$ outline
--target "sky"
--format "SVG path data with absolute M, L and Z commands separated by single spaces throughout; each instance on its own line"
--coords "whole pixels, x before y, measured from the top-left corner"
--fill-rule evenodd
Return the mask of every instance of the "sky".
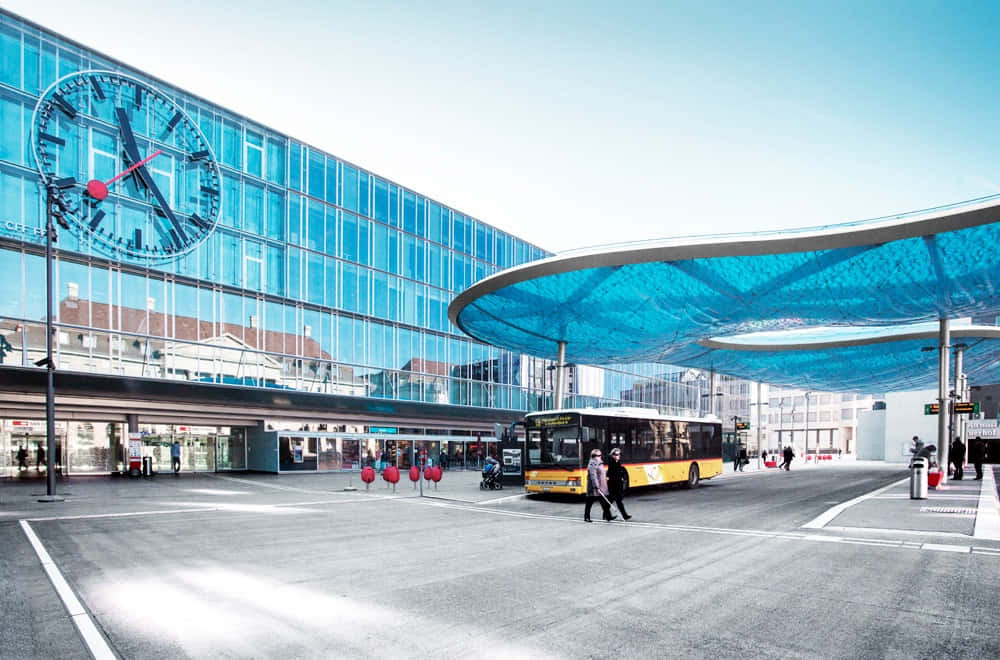
M 0 0 L 0 6 L 154 76 L 480 219 L 552 252 L 612 243 L 690 235 L 809 227 L 889 215 L 1000 193 L 1000 133 L 996 65 L 1000 58 L 1000 4 L 982 2 L 866 1 L 599 2 L 456 0 L 398 2 L 321 0 L 146 0 Z

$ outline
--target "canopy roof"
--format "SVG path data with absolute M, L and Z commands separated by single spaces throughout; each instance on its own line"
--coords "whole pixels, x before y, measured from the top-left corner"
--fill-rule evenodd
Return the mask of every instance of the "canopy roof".
M 881 391 L 926 388 L 937 383 L 937 355 L 919 350 L 936 342 L 938 319 L 1000 315 L 1000 201 L 996 197 L 869 221 L 792 231 L 678 238 L 573 251 L 510 269 L 485 278 L 457 296 L 449 308 L 450 320 L 473 338 L 512 350 L 555 359 L 560 341 L 566 341 L 566 361 L 589 364 L 652 362 L 708 369 L 752 380 L 827 391 Z M 1000 338 L 995 327 L 954 328 L 966 345 L 966 372 L 977 382 L 993 381 L 1000 372 Z M 787 331 L 810 329 L 810 336 Z

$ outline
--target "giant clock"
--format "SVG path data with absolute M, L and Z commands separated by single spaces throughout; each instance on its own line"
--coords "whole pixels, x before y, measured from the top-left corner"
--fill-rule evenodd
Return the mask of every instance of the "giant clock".
M 214 230 L 220 212 L 220 171 L 209 142 L 190 115 L 165 93 L 131 76 L 111 71 L 88 70 L 67 75 L 50 86 L 38 101 L 32 121 L 32 143 L 37 164 L 44 184 L 67 221 L 105 252 L 155 259 L 170 259 L 192 250 Z

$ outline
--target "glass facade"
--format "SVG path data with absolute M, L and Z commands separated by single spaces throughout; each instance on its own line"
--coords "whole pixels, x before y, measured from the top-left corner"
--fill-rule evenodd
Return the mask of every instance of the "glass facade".
M 45 195 L 34 154 L 33 114 L 39 99 L 53 83 L 70 74 L 95 70 L 122 72 L 164 93 L 193 120 L 212 148 L 220 169 L 218 224 L 196 248 L 170 261 L 115 252 L 82 232 L 59 228 L 54 267 L 55 360 L 59 370 L 524 411 L 551 407 L 555 378 L 551 363 L 472 341 L 448 321 L 447 308 L 455 294 L 494 272 L 550 255 L 534 245 L 359 167 L 127 67 L 85 47 L 0 11 L 0 273 L 0 365 L 32 368 L 45 354 Z M 660 389 L 636 385 L 659 377 L 663 366 L 646 365 L 602 370 L 586 383 L 569 384 L 567 405 L 604 405 L 630 402 L 689 408 L 691 394 L 663 375 Z M 115 130 L 101 131 L 102 114 L 96 110 L 92 137 L 81 141 L 75 157 L 59 163 L 60 172 L 82 183 L 129 167 Z M 287 452 L 302 451 L 303 464 L 342 465 L 355 450 L 311 440 L 290 444 Z M 135 209 L 152 218 L 149 200 L 124 195 L 104 200 L 109 216 L 123 216 Z M 205 466 L 218 459 L 198 458 Z

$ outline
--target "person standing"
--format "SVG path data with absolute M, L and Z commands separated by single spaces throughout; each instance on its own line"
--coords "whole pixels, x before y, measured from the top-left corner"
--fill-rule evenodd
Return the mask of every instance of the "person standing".
M 627 482 L 627 472 L 625 467 L 621 463 L 621 450 L 616 447 L 610 451 L 610 462 L 606 473 L 610 501 L 616 505 L 621 513 L 624 520 L 628 520 L 632 517 L 627 512 L 623 503 L 623 498 Z
M 960 437 L 956 437 L 951 447 L 949 456 L 954 466 L 953 480 L 962 480 L 964 475 L 963 468 L 965 457 L 965 446 Z
M 590 514 L 594 501 L 599 501 L 602 508 L 604 521 L 614 520 L 617 516 L 612 516 L 607 498 L 608 492 L 606 476 L 601 458 L 602 454 L 600 449 L 592 449 L 588 468 L 588 479 L 584 521 L 591 522 Z
M 768 456 L 767 450 L 765 449 L 761 451 L 761 462 L 766 464 Z
M 36 471 L 40 471 L 40 466 L 45 465 L 46 461 L 46 454 L 44 446 L 38 442 L 36 450 Z
M 975 480 L 982 480 L 983 476 L 983 464 L 985 460 L 986 447 L 984 442 L 978 435 L 973 441 L 969 450 L 969 460 L 973 463 L 976 473 Z
M 741 444 L 737 453 L 737 463 L 739 471 L 743 471 L 744 467 L 748 462 L 748 454 L 745 446 Z
M 180 468 L 180 461 L 181 447 L 179 441 L 175 439 L 171 446 L 171 460 L 173 472 L 178 475 Z
M 793 448 L 789 445 L 783 449 L 783 463 L 779 467 L 779 469 L 783 468 L 787 471 L 790 471 L 790 466 L 793 459 L 795 455 Z
M 27 459 L 28 453 L 26 449 L 23 445 L 19 445 L 19 448 L 16 455 L 18 463 L 18 468 L 19 472 L 23 470 L 25 471 L 28 470 Z

